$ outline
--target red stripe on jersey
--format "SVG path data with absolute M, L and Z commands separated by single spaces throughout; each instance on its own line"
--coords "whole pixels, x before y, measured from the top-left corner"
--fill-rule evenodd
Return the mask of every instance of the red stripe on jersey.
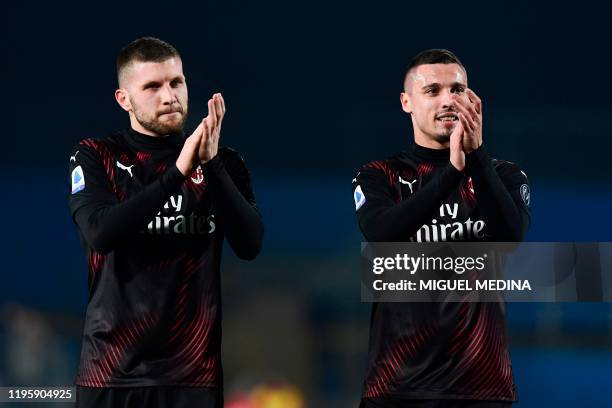
M 142 163 L 150 159 L 152 155 L 150 152 L 137 152 L 136 155 L 137 160 Z

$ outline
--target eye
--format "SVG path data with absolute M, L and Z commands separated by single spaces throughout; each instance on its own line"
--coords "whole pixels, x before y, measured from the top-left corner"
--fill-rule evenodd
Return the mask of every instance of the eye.
M 172 88 L 176 88 L 177 87 L 183 83 L 183 81 L 179 79 L 174 79 L 176 80 L 171 81 L 170 85 Z
M 464 93 L 465 91 L 465 87 L 461 86 L 457 86 L 459 87 L 455 87 L 453 90 L 454 93 Z

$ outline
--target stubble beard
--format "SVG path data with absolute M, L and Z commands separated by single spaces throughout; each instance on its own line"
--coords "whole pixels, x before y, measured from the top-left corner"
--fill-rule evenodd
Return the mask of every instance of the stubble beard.
M 450 141 L 450 137 L 452 133 L 452 129 L 451 131 L 443 133 L 440 133 L 434 134 L 433 139 L 437 142 L 441 144 L 449 143 Z
M 434 133 L 432 138 L 437 142 L 441 144 L 451 143 L 450 142 L 450 138 L 452 133 L 457 125 L 458 121 L 453 127 L 449 128 L 445 128 Z
M 450 129 L 434 129 L 433 132 L 429 130 L 422 130 L 421 132 L 427 139 L 432 140 L 439 144 L 446 144 L 450 143 L 450 138 L 453 131 L 454 127 Z
M 159 120 L 159 118 L 164 112 L 156 112 L 153 117 L 145 115 L 137 106 L 132 103 L 134 117 L 143 128 L 159 135 L 165 135 L 178 133 L 182 133 L 187 117 L 188 107 L 179 105 L 173 108 L 181 113 L 181 117 L 178 122 L 170 123 L 164 123 Z

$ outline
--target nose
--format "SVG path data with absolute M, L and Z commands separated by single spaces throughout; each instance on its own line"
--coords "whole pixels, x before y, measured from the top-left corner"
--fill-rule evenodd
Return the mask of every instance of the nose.
M 442 92 L 441 98 L 442 96 L 442 104 L 443 109 L 450 109 L 450 108 L 455 106 L 454 95 L 451 91 L 450 89 L 447 89 Z
M 176 97 L 173 88 L 169 85 L 171 84 L 166 83 L 162 88 L 160 91 L 160 95 L 162 104 L 166 105 L 170 105 L 174 103 Z

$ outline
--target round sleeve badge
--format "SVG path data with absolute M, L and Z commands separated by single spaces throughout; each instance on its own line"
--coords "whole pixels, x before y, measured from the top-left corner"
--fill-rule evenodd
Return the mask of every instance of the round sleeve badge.
M 525 184 L 522 184 L 520 188 L 520 193 L 522 198 L 524 202 L 527 206 L 530 206 L 530 190 L 529 185 Z

